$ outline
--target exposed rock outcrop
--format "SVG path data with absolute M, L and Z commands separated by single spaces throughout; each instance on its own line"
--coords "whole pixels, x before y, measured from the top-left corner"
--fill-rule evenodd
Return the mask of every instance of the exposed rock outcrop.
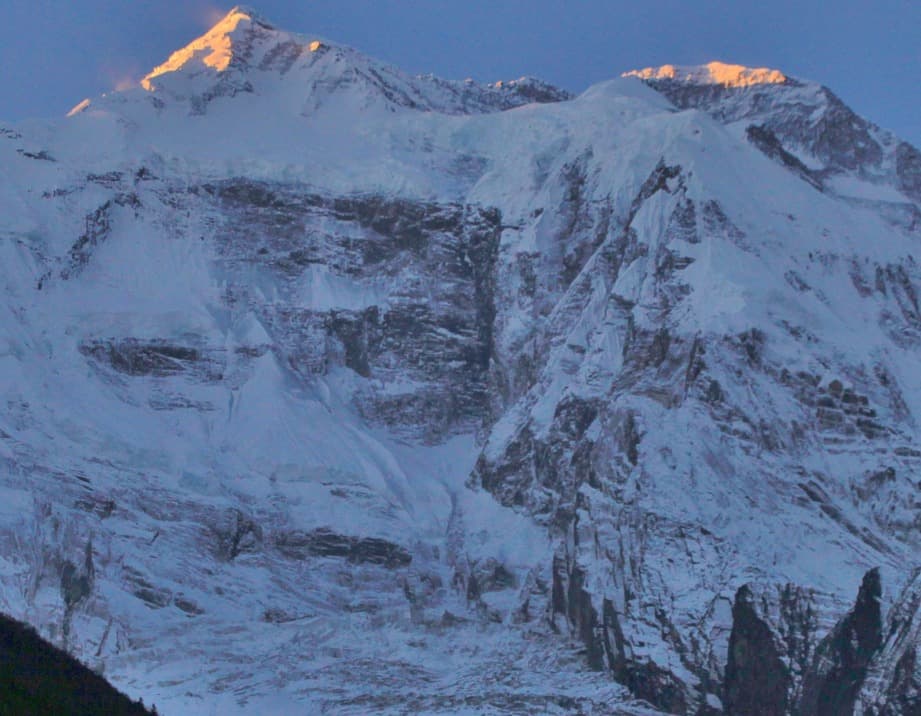
M 776 716 L 792 713 L 812 658 L 817 637 L 817 612 L 814 595 L 789 584 L 777 589 L 745 585 L 737 592 L 733 609 L 733 622 L 723 688 L 723 706 L 729 715 Z
M 889 612 L 883 628 L 883 641 L 871 660 L 857 698 L 855 714 L 859 716 L 918 716 L 921 712 L 921 572 L 916 571 Z
M 883 638 L 883 622 L 881 602 L 882 586 L 879 571 L 875 569 L 867 573 L 863 580 L 854 607 L 817 646 L 813 663 L 805 679 L 799 709 L 802 713 L 829 716 L 853 712 L 859 690 L 866 676 L 869 665 Z

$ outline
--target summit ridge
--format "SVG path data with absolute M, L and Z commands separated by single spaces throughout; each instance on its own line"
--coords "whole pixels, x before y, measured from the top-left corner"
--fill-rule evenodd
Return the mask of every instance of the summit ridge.
M 766 84 L 782 84 L 789 80 L 780 70 L 761 67 L 755 68 L 715 61 L 706 64 L 693 66 L 678 66 L 669 64 L 624 72 L 622 77 L 635 77 L 645 80 L 669 80 L 694 84 L 714 84 L 726 87 L 747 87 Z
M 313 37 L 281 30 L 247 6 L 238 6 L 228 13 L 208 31 L 171 55 L 142 79 L 139 86 L 156 96 L 158 111 L 164 107 L 159 101 L 189 108 L 193 114 L 204 114 L 215 100 L 250 95 L 275 98 L 271 102 L 295 108 L 302 117 L 314 114 L 329 102 L 348 105 L 368 112 L 373 108 L 395 111 L 409 110 L 450 114 L 486 113 L 504 110 L 530 103 L 556 102 L 571 98 L 570 93 L 529 77 L 483 85 L 472 81 L 444 80 L 431 75 L 411 76 L 393 66 L 367 56 L 355 49 Z

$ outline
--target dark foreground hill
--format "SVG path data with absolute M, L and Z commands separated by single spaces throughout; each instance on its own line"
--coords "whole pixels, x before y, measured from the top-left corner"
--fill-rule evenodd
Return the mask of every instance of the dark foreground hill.
M 64 652 L 44 640 L 29 626 L 0 614 L 0 715 L 7 716 L 65 715 L 70 716 L 146 716 L 153 713 L 116 690 L 103 678 Z

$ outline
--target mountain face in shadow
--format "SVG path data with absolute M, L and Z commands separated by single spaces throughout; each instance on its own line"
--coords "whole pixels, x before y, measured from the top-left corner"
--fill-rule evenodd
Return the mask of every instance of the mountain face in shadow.
M 4 612 L 54 637 L 56 644 L 171 715 L 565 713 L 714 716 L 919 716 L 921 665 L 921 151 L 852 111 L 827 87 L 773 69 L 724 64 L 649 68 L 598 84 L 576 97 L 531 77 L 487 84 L 412 75 L 333 41 L 282 29 L 240 6 L 129 88 L 81 102 L 60 121 L 0 124 L 0 593 Z M 52 693 L 17 649 L 13 662 L 30 697 Z M 24 706 L 38 713 L 85 713 L 71 702 Z

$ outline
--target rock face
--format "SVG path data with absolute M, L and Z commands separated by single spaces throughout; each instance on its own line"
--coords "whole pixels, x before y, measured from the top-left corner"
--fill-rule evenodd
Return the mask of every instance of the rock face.
M 921 547 L 917 358 L 921 342 L 918 151 L 856 116 L 825 88 L 772 71 L 727 66 L 661 69 L 598 85 L 576 98 L 532 79 L 489 85 L 410 76 L 334 43 L 284 32 L 246 8 L 241 8 L 146 77 L 145 86 L 94 100 L 47 132 L 30 125 L 0 130 L 0 605 L 166 713 L 419 712 L 759 714 L 914 713 L 918 694 L 917 578 L 906 587 Z
M 916 573 L 885 616 L 882 605 L 883 587 L 878 569 L 872 569 L 864 576 L 854 605 L 822 639 L 817 595 L 788 585 L 777 592 L 748 584 L 739 589 L 733 608 L 733 625 L 725 674 L 723 703 L 727 714 L 826 716 L 841 714 L 918 714 L 918 681 L 915 669 L 918 640 L 916 625 L 918 577 Z
M 744 585 L 737 593 L 733 607 L 733 622 L 723 688 L 725 712 L 729 714 L 747 714 L 768 716 L 791 713 L 801 691 L 804 676 L 808 670 L 815 645 L 818 627 L 815 595 L 790 584 L 778 590 L 760 590 L 752 585 Z
M 800 712 L 814 713 L 820 716 L 853 712 L 858 691 L 865 679 L 870 662 L 882 642 L 883 621 L 880 602 L 882 591 L 879 572 L 872 569 L 864 578 L 854 607 L 821 642 L 817 647 L 812 668 L 804 683 Z
M 368 382 L 353 397 L 363 417 L 396 431 L 433 441 L 459 429 L 477 427 L 489 413 L 488 387 L 495 314 L 495 271 L 501 225 L 498 211 L 471 206 L 419 203 L 378 196 L 331 198 L 307 193 L 307 187 L 233 180 L 200 188 L 206 209 L 225 217 L 226 224 L 218 228 L 220 261 L 233 282 L 229 289 L 236 300 L 257 310 L 260 322 L 267 327 L 275 356 L 307 381 L 342 366 Z M 314 295 L 302 301 L 266 301 L 254 296 L 250 277 L 254 269 L 267 275 L 292 299 L 309 283 L 317 284 Z M 319 295 L 324 285 L 352 294 L 351 303 L 337 303 Z M 256 230 L 260 241 L 250 239 Z M 394 390 L 402 382 L 407 388 Z
M 869 665 L 857 699 L 855 714 L 864 714 L 876 716 L 905 716 L 921 713 L 921 573 L 916 571 L 890 611 L 883 630 L 883 641 Z

